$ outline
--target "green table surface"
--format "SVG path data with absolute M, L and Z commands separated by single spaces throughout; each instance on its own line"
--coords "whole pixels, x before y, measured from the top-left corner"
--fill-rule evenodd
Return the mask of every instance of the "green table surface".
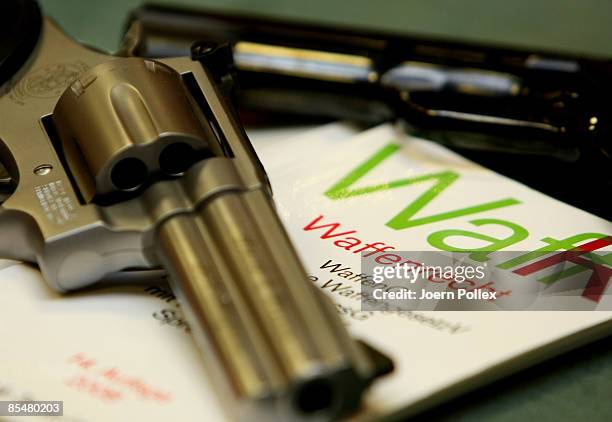
M 603 57 L 612 57 L 612 0 L 505 0 L 404 0 L 386 1 L 364 0 L 193 0 L 167 1 L 157 2 L 196 6 L 268 16 L 285 17 L 307 21 L 358 25 L 426 36 L 568 52 Z M 565 354 L 454 400 L 418 417 L 424 420 L 464 421 L 612 421 L 612 336 Z M 86 43 L 111 51 L 117 48 L 127 12 L 140 4 L 142 0 L 39 0 L 45 12 L 56 20 L 69 34 Z

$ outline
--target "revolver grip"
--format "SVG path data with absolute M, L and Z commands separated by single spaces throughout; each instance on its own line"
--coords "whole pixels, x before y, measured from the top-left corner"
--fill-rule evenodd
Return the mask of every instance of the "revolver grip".
M 373 368 L 359 344 L 350 339 L 337 314 L 325 297 L 307 280 L 304 270 L 287 237 L 267 195 L 261 190 L 226 191 L 205 202 L 196 213 L 173 215 L 159 227 L 157 234 L 157 252 L 169 275 L 170 283 L 184 309 L 194 335 L 206 357 L 213 380 L 220 385 L 221 397 L 239 420 L 331 420 L 356 409 L 364 390 L 371 381 Z

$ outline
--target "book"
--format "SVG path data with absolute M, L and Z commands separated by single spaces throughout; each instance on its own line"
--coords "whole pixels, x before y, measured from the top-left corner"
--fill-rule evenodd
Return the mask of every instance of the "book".
M 590 306 L 594 301 L 578 296 L 575 300 L 584 302 L 591 311 L 471 312 L 391 312 L 361 311 L 359 291 L 360 253 L 361 247 L 349 249 L 348 237 L 361 240 L 362 244 L 379 242 L 383 245 L 393 245 L 393 250 L 420 251 L 437 250 L 434 240 L 447 232 L 446 242 L 456 247 L 491 249 L 489 242 L 469 236 L 456 236 L 460 231 L 500 239 L 510 238 L 518 232 L 514 243 L 507 242 L 505 250 L 529 252 L 541 248 L 546 240 L 576 239 L 578 246 L 594 238 L 606 238 L 612 231 L 612 223 L 556 200 L 467 160 L 442 146 L 406 135 L 389 124 L 347 137 L 347 127 L 328 126 L 282 142 L 270 142 L 258 150 L 271 179 L 280 213 L 317 286 L 330 295 L 347 321 L 352 332 L 391 356 L 397 365 L 396 372 L 375 385 L 367 401 L 367 411 L 362 414 L 375 415 L 394 413 L 408 416 L 544 359 L 612 333 L 611 296 L 602 294 L 596 307 Z M 440 184 L 446 176 L 451 183 Z M 408 216 L 407 209 L 417 211 Z

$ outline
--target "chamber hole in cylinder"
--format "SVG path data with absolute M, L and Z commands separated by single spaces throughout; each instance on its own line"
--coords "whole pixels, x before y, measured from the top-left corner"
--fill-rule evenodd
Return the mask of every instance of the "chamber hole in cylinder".
M 140 160 L 136 158 L 125 158 L 115 164 L 111 172 L 111 181 L 117 189 L 125 191 L 130 191 L 138 188 L 146 181 L 148 173 L 146 165 Z
M 174 143 L 165 147 L 161 152 L 159 156 L 159 165 L 161 170 L 166 174 L 176 176 L 183 174 L 195 161 L 195 151 L 190 145 L 183 143 Z
M 308 414 L 327 409 L 333 404 L 333 388 L 330 382 L 324 379 L 315 379 L 304 384 L 298 389 L 295 400 L 297 408 L 304 414 Z

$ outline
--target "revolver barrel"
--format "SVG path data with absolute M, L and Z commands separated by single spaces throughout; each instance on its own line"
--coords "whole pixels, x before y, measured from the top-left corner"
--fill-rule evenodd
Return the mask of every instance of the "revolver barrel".
M 229 403 L 243 420 L 331 420 L 354 409 L 369 381 L 373 369 L 357 343 L 352 341 L 324 297 L 311 285 L 266 196 L 262 191 L 244 191 L 228 190 L 213 197 L 192 214 L 180 214 L 168 219 L 158 230 L 158 253 L 168 272 L 171 285 L 192 325 L 192 331 L 207 359 L 209 369 Z

